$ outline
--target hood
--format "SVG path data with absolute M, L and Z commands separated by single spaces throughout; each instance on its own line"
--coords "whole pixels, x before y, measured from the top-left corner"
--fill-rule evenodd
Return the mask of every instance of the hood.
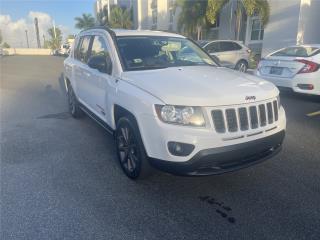
M 160 99 L 167 104 L 178 105 L 201 106 L 215 106 L 241 104 L 251 102 L 265 100 L 277 96 L 279 93 L 278 89 L 271 83 L 260 79 L 254 76 L 234 71 L 234 70 L 224 68 L 207 66 L 190 66 L 186 67 L 175 67 L 162 69 L 142 71 L 130 71 L 122 73 L 122 79 L 150 93 Z M 247 99 L 251 96 L 250 100 Z

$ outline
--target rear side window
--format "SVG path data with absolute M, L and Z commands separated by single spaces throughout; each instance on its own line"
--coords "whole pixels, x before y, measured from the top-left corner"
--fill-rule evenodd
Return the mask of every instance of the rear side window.
M 90 43 L 91 36 L 85 36 L 80 38 L 79 43 L 75 56 L 75 58 L 84 63 L 87 63 L 88 57 L 88 51 Z
M 240 50 L 243 48 L 237 43 L 233 42 L 233 50 Z
M 232 51 L 236 50 L 235 47 L 235 46 L 233 42 L 222 42 L 220 43 L 221 51 Z
M 320 49 L 315 47 L 289 47 L 278 51 L 271 55 L 272 56 L 276 56 L 293 57 L 309 57 L 319 53 L 319 51 Z

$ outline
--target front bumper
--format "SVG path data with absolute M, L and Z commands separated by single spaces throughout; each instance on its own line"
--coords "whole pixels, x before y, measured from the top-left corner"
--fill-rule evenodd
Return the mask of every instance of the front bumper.
M 152 158 L 150 160 L 151 165 L 163 171 L 178 175 L 186 175 L 193 176 L 198 175 L 202 176 L 209 175 L 220 174 L 237 170 L 259 163 L 268 159 L 280 152 L 283 140 L 286 132 L 283 130 L 273 135 L 248 142 L 232 145 L 221 147 L 202 150 L 193 156 L 189 161 L 183 162 L 176 162 L 168 161 Z

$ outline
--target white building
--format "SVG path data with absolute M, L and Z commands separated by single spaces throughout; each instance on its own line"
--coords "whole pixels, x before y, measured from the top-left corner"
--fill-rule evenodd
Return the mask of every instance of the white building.
M 135 29 L 154 29 L 163 30 L 176 31 L 176 24 L 177 18 L 179 11 L 174 12 L 174 4 L 175 0 L 97 0 L 94 5 L 94 9 L 95 15 L 99 12 L 105 7 L 116 5 L 128 9 L 132 8 L 133 14 L 134 23 L 133 25 Z
M 270 18 L 268 23 L 264 29 L 258 16 L 243 18 L 240 33 L 240 39 L 247 45 L 257 53 L 262 52 L 263 56 L 277 49 L 291 45 L 299 44 L 320 43 L 320 31 L 318 31 L 320 23 L 320 0 L 268 0 L 270 5 Z M 236 6 L 236 0 L 235 0 L 224 8 L 220 15 L 219 24 L 215 28 L 211 29 L 211 35 L 218 39 L 235 39 L 235 23 L 236 21 L 234 13 Z

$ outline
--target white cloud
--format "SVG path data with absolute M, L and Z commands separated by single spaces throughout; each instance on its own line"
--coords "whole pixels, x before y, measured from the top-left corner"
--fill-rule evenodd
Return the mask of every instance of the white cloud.
M 29 43 L 30 47 L 37 47 L 36 35 L 35 31 L 34 18 L 36 17 L 38 18 L 39 32 L 41 45 L 43 45 L 43 34 L 47 40 L 48 38 L 47 30 L 53 26 L 53 20 L 51 16 L 46 13 L 40 12 L 36 12 L 30 11 L 26 17 L 15 21 L 11 19 L 10 15 L 0 15 L 0 22 L 1 30 L 3 38 L 3 42 L 6 42 L 13 47 L 27 47 L 26 36 L 25 30 L 27 30 L 28 34 Z M 60 28 L 63 34 L 63 37 L 66 37 L 68 35 L 69 31 L 67 27 L 59 25 L 58 27 Z

